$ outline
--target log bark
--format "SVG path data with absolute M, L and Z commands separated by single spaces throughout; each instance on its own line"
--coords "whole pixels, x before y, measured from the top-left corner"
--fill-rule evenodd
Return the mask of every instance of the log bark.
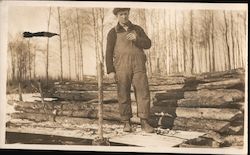
M 15 110 L 19 111 L 32 110 L 37 111 L 45 109 L 47 110 L 54 111 L 52 110 L 63 111 L 76 111 L 93 110 L 97 110 L 98 105 L 97 102 L 93 103 L 83 102 L 70 102 L 65 101 L 61 102 L 45 102 L 45 104 L 43 104 L 40 102 L 16 102 L 14 106 Z M 104 107 L 105 111 L 112 112 L 119 112 L 119 106 L 117 103 L 114 103 L 110 104 L 104 104 Z
M 50 123 L 56 122 L 60 124 L 67 123 L 67 124 L 76 125 L 93 124 L 97 124 L 98 122 L 98 120 L 97 119 L 85 118 L 72 117 L 62 116 L 56 116 L 53 122 L 53 116 L 44 116 L 44 114 L 34 113 L 21 113 L 17 112 L 10 115 L 12 115 L 12 118 L 19 119 L 25 119 L 36 122 L 49 121 L 50 121 Z M 116 124 L 119 124 L 119 121 L 115 121 L 104 120 L 104 122 L 105 124 L 114 125 L 114 121 Z M 9 125 L 19 124 L 15 121 L 14 122 L 16 123 L 7 123 L 7 125 L 5 126 L 9 127 Z M 52 127 L 50 126 L 44 126 L 47 127 Z M 45 125 L 47 125 L 46 123 Z M 54 125 L 56 125 L 55 123 Z
M 169 76 L 167 77 L 151 77 L 149 80 L 149 84 L 150 86 L 161 85 L 173 85 L 180 84 L 184 84 L 185 80 L 185 77 L 181 76 L 177 77 L 171 76 L 173 77 Z
M 224 138 L 226 142 L 228 142 L 230 145 L 235 146 L 242 146 L 243 148 L 244 142 L 244 136 L 242 135 L 229 135 L 231 136 L 227 136 Z
M 149 85 L 149 90 L 152 91 L 170 91 L 178 89 L 181 90 L 183 88 L 184 84 L 170 85 L 162 85 L 158 84 L 160 85 L 151 85 L 153 86 Z
M 218 98 L 225 97 L 232 101 L 244 101 L 244 92 L 241 91 L 236 89 L 222 89 L 212 90 L 204 89 L 202 90 L 194 91 L 190 91 L 184 92 L 184 98 L 193 98 L 191 99 L 198 98 L 204 98 L 209 97 Z
M 197 87 L 200 82 L 200 81 L 195 78 L 197 77 L 189 77 L 185 79 L 185 83 L 183 89 L 186 91 L 193 91 L 197 90 Z
M 56 91 L 53 93 L 46 94 L 46 97 L 53 98 L 58 98 L 58 100 L 78 101 L 87 101 L 95 99 L 99 98 L 98 97 L 98 91 L 87 91 L 69 90 L 59 90 L 61 91 Z M 104 99 L 107 100 L 112 99 L 116 99 L 117 97 L 117 92 L 115 91 L 104 91 Z
M 184 144 L 180 144 L 179 147 L 182 148 L 210 148 L 213 146 L 209 145 L 197 145 L 182 143 Z M 217 146 L 216 148 L 218 148 Z
M 177 105 L 177 101 L 179 100 L 175 99 L 169 99 L 167 100 L 160 100 L 162 101 L 153 100 L 153 105 L 156 106 L 163 106 L 172 107 L 176 107 Z
M 203 84 L 199 84 L 197 87 L 197 90 L 204 89 L 224 89 L 233 88 L 237 88 L 241 90 L 244 90 L 244 82 L 240 81 L 242 80 L 240 79 L 236 78 L 238 79 L 232 79 L 221 81 L 207 83 Z
M 62 102 L 55 102 L 55 104 L 50 102 L 45 102 L 46 107 L 45 105 L 41 103 L 37 102 L 17 102 L 14 107 L 16 111 L 18 111 L 26 113 L 32 113 L 37 114 L 37 113 L 45 115 L 60 116 L 76 117 L 85 118 L 97 118 L 98 110 L 98 102 L 93 103 L 92 101 L 91 103 L 85 102 L 70 102 L 64 101 Z M 104 119 L 109 120 L 120 120 L 119 107 L 118 103 L 113 103 L 111 104 L 104 104 L 103 107 L 103 115 Z M 137 108 L 135 103 L 132 103 L 132 109 L 133 115 L 136 115 L 137 109 L 136 111 Z M 41 119 L 42 120 L 44 119 L 44 115 Z
M 184 84 L 185 80 L 185 77 L 154 77 L 149 79 L 149 86 L 151 86 L 152 90 L 162 89 L 163 91 L 166 87 L 166 90 L 175 87 L 180 87 Z M 89 79 L 89 81 L 85 81 L 84 83 L 80 82 L 55 82 L 54 84 L 54 88 L 55 86 L 56 90 L 66 90 L 70 91 L 74 90 L 83 91 L 97 91 L 98 89 L 97 83 L 93 80 L 95 79 Z M 117 85 L 110 82 L 109 79 L 104 79 L 103 90 L 108 91 L 116 91 L 117 89 Z
M 239 69 L 234 69 L 225 71 L 211 72 L 200 74 L 201 75 L 197 76 L 197 79 L 201 80 L 202 79 L 220 78 L 221 77 L 236 77 L 240 75 L 240 76 L 245 74 L 245 69 L 243 68 L 237 68 Z
M 97 84 L 91 84 L 86 83 L 82 84 L 58 84 L 54 85 L 55 89 L 59 91 L 74 91 L 72 90 L 79 91 L 98 91 L 98 87 Z M 117 90 L 116 86 L 110 84 L 106 84 L 105 86 L 104 84 L 104 90 L 107 91 L 115 91 Z
M 151 112 L 156 115 L 158 115 L 156 114 L 166 116 L 168 115 L 167 114 L 172 115 L 172 118 L 173 117 L 194 118 L 205 119 L 214 120 L 218 120 L 233 121 L 239 118 L 243 115 L 241 111 L 237 109 L 226 109 L 208 108 L 193 108 L 175 107 L 168 107 L 158 106 L 154 106 L 153 108 L 152 106 Z M 171 117 L 170 115 L 167 117 Z
M 11 116 L 12 119 L 26 119 L 36 122 L 50 121 L 54 121 L 54 116 L 52 115 L 47 115 L 36 113 L 12 113 Z
M 180 99 L 184 98 L 184 93 L 180 91 L 175 91 L 177 92 L 173 91 L 167 91 L 169 92 L 161 93 L 156 93 L 153 97 L 153 101 L 156 102 L 163 100 L 174 99 Z
M 214 145 L 215 140 L 214 142 L 212 139 L 208 138 L 199 137 L 199 138 L 192 139 L 187 141 L 186 142 L 181 144 L 179 147 L 194 148 L 204 148 L 219 147 L 218 145 Z
M 213 120 L 200 119 L 194 118 L 186 118 L 176 117 L 174 121 L 173 128 L 174 129 L 186 130 L 195 131 L 201 131 L 205 132 L 209 130 L 215 131 L 221 133 L 227 130 L 230 125 L 230 122 L 225 121 Z M 166 123 L 165 125 L 167 125 Z
M 243 125 L 238 125 L 240 126 L 232 126 L 228 127 L 227 131 L 224 131 L 223 134 L 226 135 L 244 135 L 244 129 Z
M 234 102 L 230 99 L 220 98 L 215 99 L 211 98 L 212 99 L 206 98 L 198 98 L 200 99 L 194 98 L 195 99 L 190 98 L 192 99 L 181 99 L 177 101 L 178 108 L 179 107 L 194 107 L 199 108 L 197 107 L 204 108 L 232 108 L 239 109 L 242 105 L 241 106 L 240 102 Z
M 98 106 L 97 102 L 92 103 L 84 102 L 70 102 L 64 101 L 62 102 L 45 102 L 45 105 L 40 102 L 16 102 L 14 106 L 15 110 L 30 113 L 40 113 L 62 115 L 67 116 L 97 118 L 97 106 Z M 223 120 L 234 121 L 235 119 L 239 119 L 243 117 L 242 111 L 235 109 L 226 109 L 204 108 L 194 108 L 174 107 L 170 105 L 168 106 L 153 106 L 151 109 L 151 115 L 165 115 L 169 114 L 169 117 L 176 118 L 174 117 L 195 118 L 212 119 Z M 118 103 L 113 103 L 111 104 L 104 104 L 104 118 L 112 120 L 112 119 L 117 120 L 119 117 L 119 107 Z M 137 111 L 136 103 L 132 103 L 132 109 L 134 116 Z
M 240 79 L 238 76 L 236 77 L 231 78 L 233 77 L 223 77 L 211 78 L 199 79 L 199 77 L 196 77 L 198 78 L 194 80 L 197 80 L 201 83 L 209 83 L 214 82 L 227 81 L 227 80 L 239 78 Z

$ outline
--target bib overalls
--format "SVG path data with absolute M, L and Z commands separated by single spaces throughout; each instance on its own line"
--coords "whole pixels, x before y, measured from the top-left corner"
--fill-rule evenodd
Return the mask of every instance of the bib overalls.
M 133 85 L 136 100 L 137 104 L 137 113 L 138 117 L 145 119 L 149 118 L 150 110 L 150 95 L 145 63 L 146 63 L 146 56 L 143 50 L 137 47 L 134 42 L 126 39 L 126 35 L 130 32 L 126 31 L 124 32 L 118 32 L 114 48 L 114 65 L 116 73 L 117 79 L 118 93 L 119 111 L 120 109 L 121 120 L 124 121 L 128 120 L 132 117 L 131 98 L 130 93 L 131 95 L 131 85 Z M 131 32 L 136 33 L 133 29 Z

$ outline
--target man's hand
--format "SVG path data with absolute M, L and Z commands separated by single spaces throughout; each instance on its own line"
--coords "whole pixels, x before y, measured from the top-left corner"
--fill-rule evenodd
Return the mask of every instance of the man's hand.
M 137 34 L 135 33 L 130 33 L 128 34 L 127 34 L 126 38 L 127 36 L 127 40 L 136 40 Z
M 112 82 L 114 82 L 115 84 L 116 80 L 116 76 L 115 72 L 112 72 L 108 74 L 108 78 L 112 80 Z

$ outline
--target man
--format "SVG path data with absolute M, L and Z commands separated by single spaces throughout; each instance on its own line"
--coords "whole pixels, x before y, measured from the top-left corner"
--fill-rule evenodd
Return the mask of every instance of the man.
M 132 24 L 129 20 L 129 16 L 130 8 L 114 8 L 113 12 L 117 19 L 118 23 L 115 27 L 110 30 L 107 36 L 106 59 L 107 74 L 112 78 L 117 81 L 118 92 L 118 96 L 119 108 L 121 117 L 121 121 L 124 122 L 124 127 L 123 131 L 128 132 L 132 131 L 130 120 L 132 116 L 131 100 L 130 93 L 131 88 L 131 84 L 133 85 L 136 99 L 137 103 L 137 114 L 141 121 L 141 126 L 143 131 L 150 133 L 154 132 L 154 128 L 148 124 L 148 120 L 150 112 L 150 95 L 145 65 L 146 61 L 146 56 L 143 49 L 149 49 L 151 46 L 151 41 L 140 26 Z

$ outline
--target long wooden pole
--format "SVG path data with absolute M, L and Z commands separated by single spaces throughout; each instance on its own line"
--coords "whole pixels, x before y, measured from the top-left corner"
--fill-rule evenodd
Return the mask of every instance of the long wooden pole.
M 99 100 L 98 109 L 98 115 L 99 121 L 98 119 L 99 124 L 98 133 L 100 139 L 103 139 L 103 82 L 102 84 L 103 78 L 103 71 L 102 69 L 103 65 L 101 61 L 98 62 L 98 68 L 97 66 L 98 72 L 98 96 Z

